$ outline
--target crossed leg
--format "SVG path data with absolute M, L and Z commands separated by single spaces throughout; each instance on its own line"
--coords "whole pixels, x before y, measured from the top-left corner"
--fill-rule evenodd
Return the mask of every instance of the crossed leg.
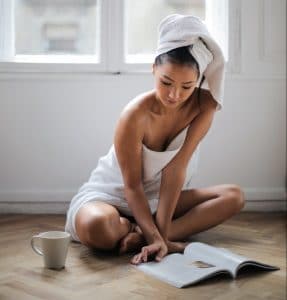
M 118 242 L 132 230 L 132 224 L 128 219 L 121 216 L 120 215 L 117 209 L 113 206 L 104 202 L 98 201 L 90 202 L 83 205 L 78 211 L 75 218 L 75 227 L 76 231 L 81 243 L 89 247 L 102 249 L 106 249 L 106 250 L 115 248 Z
M 182 191 L 177 204 L 172 221 L 168 238 L 172 241 L 179 241 L 199 232 L 206 230 L 219 224 L 236 214 L 244 207 L 245 199 L 244 193 L 239 186 L 232 184 L 224 184 L 198 189 L 193 189 Z
M 205 188 L 193 189 L 182 191 L 177 204 L 171 224 L 168 238 L 172 241 L 179 241 L 185 239 L 191 235 L 208 229 L 221 223 L 237 213 L 243 208 L 245 199 L 242 191 L 239 186 L 232 184 L 226 184 L 222 185 L 218 185 Z M 97 201 L 98 202 L 90 202 L 80 208 L 76 216 L 75 227 L 80 240 L 86 246 L 104 249 L 112 249 L 116 247 L 120 241 L 125 239 L 131 232 L 133 228 L 131 222 L 119 213 L 117 209 L 109 204 Z M 143 237 L 140 238 L 133 235 L 138 243 L 143 243 Z M 136 243 L 132 243 L 134 247 Z

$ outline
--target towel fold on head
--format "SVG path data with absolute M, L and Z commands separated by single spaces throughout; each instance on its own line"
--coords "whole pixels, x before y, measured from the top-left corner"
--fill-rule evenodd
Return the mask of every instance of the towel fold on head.
M 158 46 L 154 57 L 180 47 L 189 46 L 190 52 L 198 63 L 200 72 L 200 79 L 204 75 L 206 79 L 202 86 L 204 88 L 208 89 L 218 104 L 217 106 L 217 110 L 222 109 L 224 90 L 225 66 L 225 61 L 222 50 L 218 44 L 210 34 L 206 26 L 200 18 L 193 16 L 176 14 L 172 14 L 164 18 L 160 23 L 158 29 L 159 33 Z

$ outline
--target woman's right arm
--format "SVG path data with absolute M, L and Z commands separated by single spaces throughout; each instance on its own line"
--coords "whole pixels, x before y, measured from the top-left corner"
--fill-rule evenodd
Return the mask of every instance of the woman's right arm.
M 141 113 L 133 109 L 123 112 L 117 124 L 115 132 L 114 141 L 115 150 L 123 178 L 125 190 L 124 190 L 128 205 L 132 212 L 137 223 L 141 229 L 146 240 L 149 245 L 153 244 L 160 245 L 159 251 L 155 251 L 160 258 L 164 256 L 167 251 L 166 246 L 153 219 L 144 190 L 142 182 L 142 143 L 145 125 L 145 120 Z

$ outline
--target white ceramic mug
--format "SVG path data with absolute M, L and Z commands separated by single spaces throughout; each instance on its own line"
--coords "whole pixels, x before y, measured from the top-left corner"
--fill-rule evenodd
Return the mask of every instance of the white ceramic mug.
M 31 246 L 34 251 L 38 254 L 42 256 L 44 260 L 44 264 L 46 268 L 55 269 L 60 269 L 65 267 L 65 263 L 67 255 L 69 243 L 70 243 L 71 237 L 69 233 L 62 231 L 49 231 L 45 232 L 35 235 L 31 238 Z M 39 240 L 40 244 L 40 250 L 35 244 L 35 240 Z

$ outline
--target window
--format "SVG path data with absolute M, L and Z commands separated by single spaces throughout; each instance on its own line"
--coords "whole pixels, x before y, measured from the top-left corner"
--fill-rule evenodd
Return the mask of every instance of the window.
M 87 1 L 83 0 L 67 0 L 63 1 L 47 0 L 38 1 L 32 0 L 14 0 L 14 1 L 15 55 L 95 55 L 98 59 L 99 33 L 99 8 L 96 0 L 91 0 Z
M 153 60 L 153 54 L 157 46 L 157 28 L 160 20 L 169 14 L 175 13 L 195 15 L 203 19 L 212 34 L 222 47 L 227 61 L 229 53 L 228 36 L 228 0 L 222 0 L 132 0 L 13 0 L 9 1 L 0 0 L 0 58 L 2 70 L 16 65 L 21 69 L 28 65 L 31 70 L 39 68 L 42 70 L 52 64 L 52 70 L 58 71 L 77 68 L 84 70 L 112 72 L 137 71 L 150 71 L 150 65 Z
M 123 1 L 125 5 L 124 9 L 125 15 L 124 19 L 125 49 L 125 61 L 129 63 L 135 63 L 148 62 L 152 61 L 152 53 L 155 52 L 157 44 L 157 28 L 160 21 L 167 15 L 175 13 L 179 13 L 193 15 L 197 16 L 204 20 L 206 19 L 206 13 L 205 15 L 206 7 L 205 0 L 193 0 L 189 1 L 177 0 L 154 0 L 152 1 L 127 0 Z

